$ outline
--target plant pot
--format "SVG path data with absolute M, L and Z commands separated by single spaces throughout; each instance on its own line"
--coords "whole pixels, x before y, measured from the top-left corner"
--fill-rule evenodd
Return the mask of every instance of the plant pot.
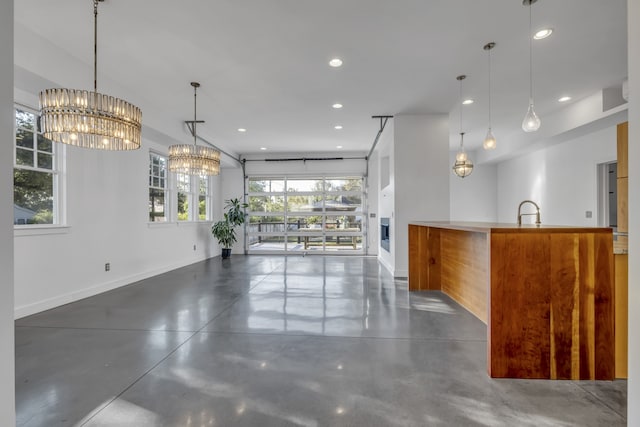
M 230 258 L 231 253 L 231 249 L 229 248 L 223 248 L 222 251 L 221 255 L 222 259 L 226 259 Z

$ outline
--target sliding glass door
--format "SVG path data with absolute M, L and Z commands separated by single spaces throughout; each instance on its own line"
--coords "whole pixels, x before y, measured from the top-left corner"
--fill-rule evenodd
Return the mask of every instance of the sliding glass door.
M 247 240 L 250 253 L 282 252 L 313 253 L 345 253 L 362 254 L 365 233 L 364 188 L 362 176 L 331 177 L 327 176 L 319 177 L 286 176 L 281 177 L 248 177 L 249 222 L 247 228 Z

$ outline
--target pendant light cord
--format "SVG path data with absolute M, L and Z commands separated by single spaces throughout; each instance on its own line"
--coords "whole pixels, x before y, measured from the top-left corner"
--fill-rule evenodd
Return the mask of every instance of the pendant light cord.
M 98 0 L 94 0 L 94 92 L 98 93 L 97 92 L 97 31 L 98 11 Z
M 489 109 L 489 129 L 491 129 L 492 120 L 491 107 L 491 48 L 492 50 L 491 46 L 488 50 L 488 69 L 489 73 L 488 78 L 489 85 L 488 83 L 489 93 L 489 99 L 488 103 Z
M 463 109 L 462 98 L 462 79 L 460 79 L 459 82 L 459 98 L 460 118 L 460 132 L 462 135 L 462 118 L 463 114 L 462 109 Z M 461 140 L 461 147 L 462 145 L 462 138 Z
M 463 123 L 462 119 L 463 115 L 463 106 L 462 102 L 463 98 L 462 93 L 462 81 L 464 77 L 459 78 L 460 85 L 459 83 L 459 93 L 460 97 L 459 98 L 460 118 L 460 132 L 461 138 L 460 143 L 460 147 L 463 148 L 463 139 L 464 133 L 462 129 L 463 129 Z
M 197 85 L 194 85 L 194 115 L 193 130 L 194 142 L 194 146 L 197 145 L 197 134 L 196 130 L 197 122 Z
M 529 0 L 529 31 L 528 35 L 529 41 L 530 65 L 530 94 L 529 103 L 533 105 L 533 72 L 532 49 L 532 9 L 533 1 Z

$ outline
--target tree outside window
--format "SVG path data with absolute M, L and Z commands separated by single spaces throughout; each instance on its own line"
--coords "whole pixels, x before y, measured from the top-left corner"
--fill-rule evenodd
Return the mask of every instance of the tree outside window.
M 39 224 L 57 224 L 57 188 L 56 147 L 54 143 L 42 136 L 37 115 L 31 112 L 21 109 L 15 109 L 16 129 L 14 164 L 14 224 L 18 225 Z

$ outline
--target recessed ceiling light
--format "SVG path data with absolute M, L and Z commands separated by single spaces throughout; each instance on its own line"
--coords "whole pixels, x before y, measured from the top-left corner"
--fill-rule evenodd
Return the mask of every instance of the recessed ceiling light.
M 237 131 L 239 132 L 243 132 L 241 133 L 248 131 L 244 128 L 238 128 Z
M 569 96 L 564 96 L 560 98 L 559 97 L 558 102 L 566 102 L 572 99 L 571 98 L 570 96 Z
M 343 105 L 339 103 L 336 103 L 331 106 L 335 109 L 340 109 L 344 106 Z
M 474 103 L 474 100 L 472 99 L 466 99 L 461 103 L 464 105 L 469 105 Z
M 553 30 L 554 29 L 549 28 L 545 28 L 540 30 L 535 33 L 533 38 L 536 40 L 539 40 L 544 39 L 548 37 L 552 34 Z
M 343 63 L 344 62 L 340 59 L 338 58 L 334 58 L 329 61 L 329 65 L 332 67 L 340 67 Z
M 260 147 L 260 150 L 264 151 L 268 149 L 265 147 Z
M 341 149 L 344 147 L 341 145 L 337 145 L 336 147 L 337 149 Z
M 333 129 L 339 130 L 343 129 L 343 126 L 341 125 L 337 125 L 333 127 L 335 128 Z

